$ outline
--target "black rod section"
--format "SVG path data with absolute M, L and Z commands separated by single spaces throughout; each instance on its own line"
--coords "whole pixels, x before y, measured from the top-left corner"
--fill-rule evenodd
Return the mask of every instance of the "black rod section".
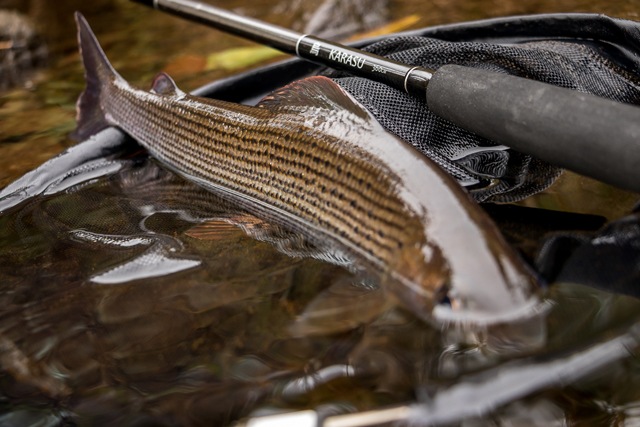
M 429 80 L 433 72 L 425 68 L 409 65 L 355 49 L 313 36 L 299 33 L 254 19 L 241 16 L 217 7 L 191 0 L 132 0 L 151 7 L 260 43 L 324 66 L 347 72 L 354 75 L 378 81 L 412 94 L 423 97 Z

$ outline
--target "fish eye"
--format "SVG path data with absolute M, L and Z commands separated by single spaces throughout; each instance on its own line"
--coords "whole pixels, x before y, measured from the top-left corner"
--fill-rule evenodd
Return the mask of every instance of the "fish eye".
M 437 289 L 434 295 L 434 301 L 436 301 L 436 305 L 442 305 L 450 307 L 452 306 L 453 299 L 450 294 L 450 287 L 448 283 L 444 283 Z
M 440 305 L 445 305 L 450 307 L 452 304 L 451 305 L 451 300 L 448 295 L 445 295 L 445 296 L 438 300 L 437 304 Z

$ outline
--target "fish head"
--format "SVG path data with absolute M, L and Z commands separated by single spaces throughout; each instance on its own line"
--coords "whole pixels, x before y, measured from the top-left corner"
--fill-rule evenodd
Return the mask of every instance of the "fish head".
M 397 274 L 389 273 L 384 281 L 384 287 L 404 307 L 423 320 L 464 344 L 478 346 L 491 353 L 507 354 L 520 354 L 539 348 L 546 343 L 546 318 L 549 305 L 542 299 L 540 289 L 534 275 L 519 260 L 506 255 L 502 251 L 489 262 L 477 266 L 477 270 L 471 274 L 464 274 L 454 270 L 460 266 L 444 256 L 440 248 L 423 240 L 407 246 L 399 253 L 393 269 Z

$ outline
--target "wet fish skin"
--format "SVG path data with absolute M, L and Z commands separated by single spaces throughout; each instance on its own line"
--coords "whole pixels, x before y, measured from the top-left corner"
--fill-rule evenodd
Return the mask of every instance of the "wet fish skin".
M 487 216 L 454 181 L 427 158 L 382 128 L 372 116 L 328 78 L 313 78 L 285 87 L 254 107 L 190 96 L 179 90 L 166 74 L 158 74 L 150 92 L 133 88 L 118 75 L 109 63 L 84 18 L 77 14 L 80 47 L 86 72 L 87 87 L 78 101 L 78 127 L 74 136 L 84 138 L 107 126 L 116 126 L 128 133 L 166 166 L 191 180 L 242 204 L 253 213 L 302 233 L 318 242 L 329 241 L 351 255 L 361 264 L 379 272 L 382 285 L 406 307 L 423 319 L 488 324 L 529 316 L 539 301 L 535 279 Z M 446 298 L 451 304 L 450 308 L 437 303 Z

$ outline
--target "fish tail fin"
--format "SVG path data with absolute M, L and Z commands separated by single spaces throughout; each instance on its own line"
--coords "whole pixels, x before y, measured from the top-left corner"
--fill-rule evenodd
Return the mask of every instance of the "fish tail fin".
M 85 139 L 110 125 L 102 108 L 101 98 L 105 87 L 111 85 L 114 80 L 121 78 L 111 65 L 85 18 L 82 14 L 76 11 L 75 16 L 78 32 L 78 43 L 85 71 L 86 87 L 78 99 L 76 106 L 77 114 L 77 127 L 70 137 L 79 141 Z

